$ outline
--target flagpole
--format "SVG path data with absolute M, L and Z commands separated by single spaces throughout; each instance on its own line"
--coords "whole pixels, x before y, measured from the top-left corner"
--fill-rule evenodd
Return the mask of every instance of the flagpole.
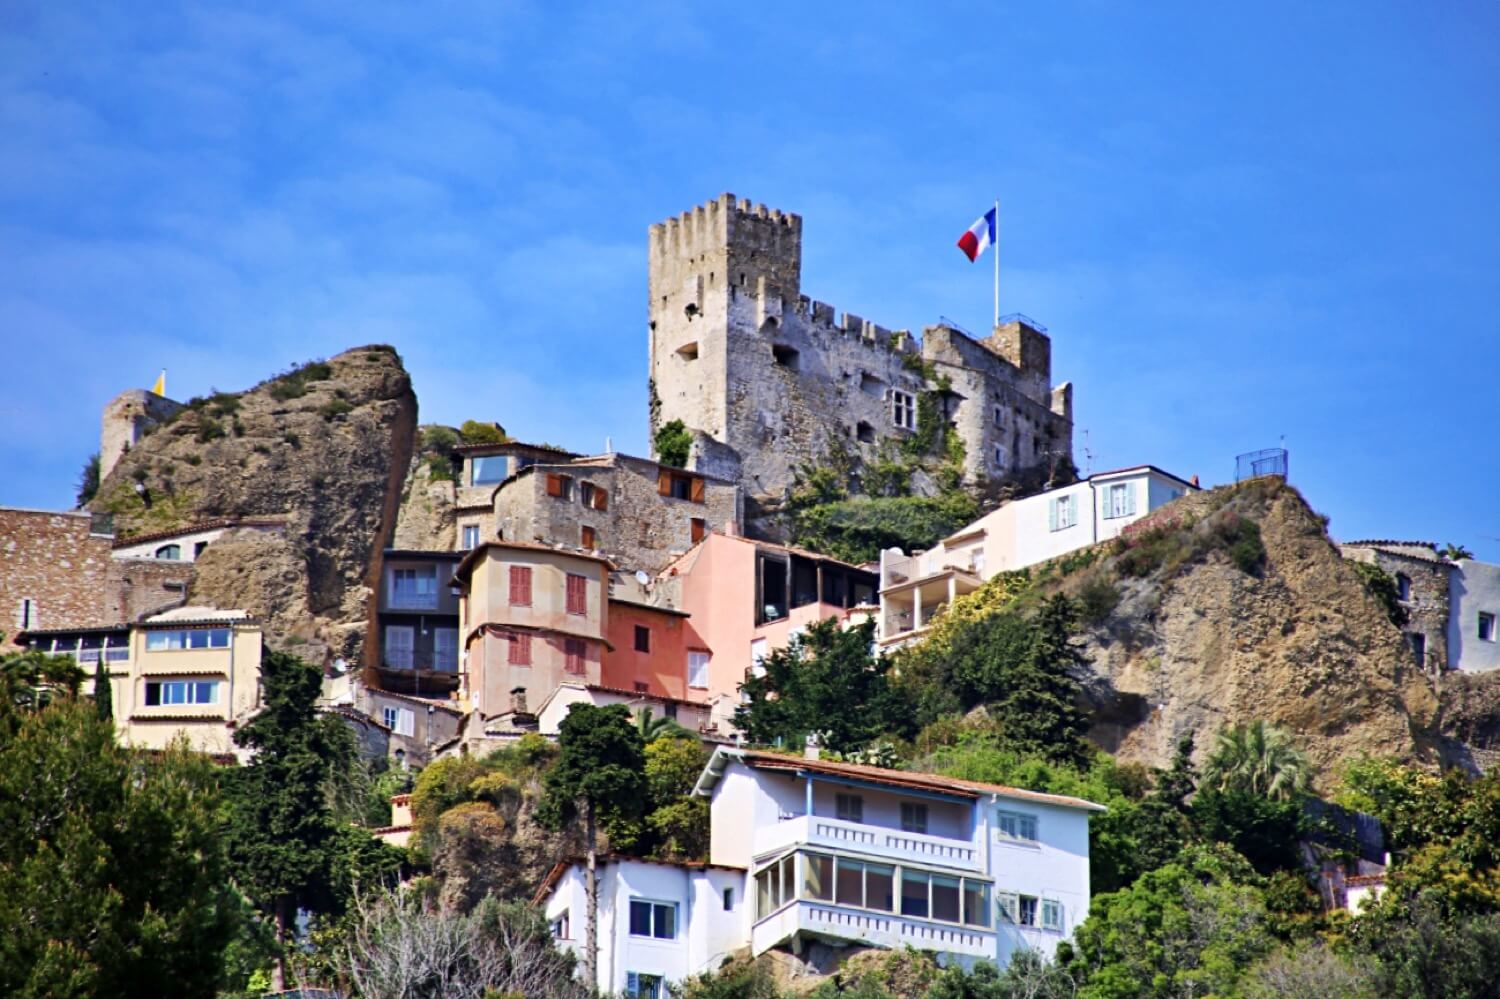
M 999 297 L 1000 256 L 999 245 L 999 205 L 998 198 L 994 201 L 995 223 L 994 270 L 994 327 L 998 327 L 1000 318 Z

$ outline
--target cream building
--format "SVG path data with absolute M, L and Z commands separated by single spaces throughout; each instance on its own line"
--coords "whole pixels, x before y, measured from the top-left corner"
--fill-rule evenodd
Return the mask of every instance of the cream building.
M 182 734 L 193 749 L 213 753 L 236 753 L 232 738 L 235 728 L 261 706 L 260 671 L 262 635 L 259 625 L 244 611 L 185 606 L 149 617 L 131 627 L 128 662 L 111 664 L 112 695 L 116 725 L 121 742 L 161 750 Z

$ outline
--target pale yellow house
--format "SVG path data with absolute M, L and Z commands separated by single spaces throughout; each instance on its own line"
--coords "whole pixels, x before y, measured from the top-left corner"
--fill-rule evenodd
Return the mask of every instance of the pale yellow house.
M 261 706 L 260 671 L 263 638 L 259 624 L 244 611 L 186 606 L 151 616 L 131 627 L 128 672 L 112 671 L 113 703 L 117 731 L 122 742 L 147 748 L 163 749 L 181 733 L 195 750 L 214 753 L 234 753 L 233 730 Z

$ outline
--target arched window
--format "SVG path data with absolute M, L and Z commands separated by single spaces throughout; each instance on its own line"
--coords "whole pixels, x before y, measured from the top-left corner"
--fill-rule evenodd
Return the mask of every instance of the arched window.
M 160 547 L 154 552 L 154 558 L 162 560 L 181 560 L 181 547 L 177 544 L 168 544 Z

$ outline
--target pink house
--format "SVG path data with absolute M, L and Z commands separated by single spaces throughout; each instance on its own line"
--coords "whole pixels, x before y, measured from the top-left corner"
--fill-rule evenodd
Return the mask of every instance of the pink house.
M 688 615 L 684 622 L 685 647 L 709 652 L 708 660 L 689 669 L 689 697 L 705 697 L 713 706 L 713 718 L 722 730 L 727 728 L 739 698 L 739 685 L 761 658 L 784 646 L 810 623 L 831 617 L 844 621 L 875 611 L 878 577 L 875 572 L 805 550 L 715 532 L 667 566 L 658 578 L 674 606 Z M 706 685 L 696 688 L 694 679 Z

